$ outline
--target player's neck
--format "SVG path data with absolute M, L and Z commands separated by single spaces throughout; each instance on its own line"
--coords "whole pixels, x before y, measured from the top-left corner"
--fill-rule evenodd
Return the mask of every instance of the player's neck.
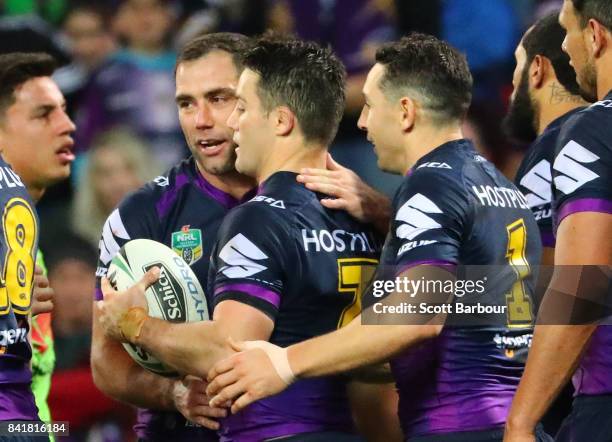
M 420 159 L 440 146 L 451 141 L 462 139 L 464 136 L 460 125 L 453 125 L 442 127 L 431 125 L 426 127 L 419 129 L 419 133 L 414 133 L 409 143 L 404 146 L 406 154 L 403 174 L 405 175 Z
M 198 166 L 198 171 L 206 181 L 216 188 L 226 193 L 239 200 L 243 198 L 245 194 L 254 188 L 255 184 L 252 178 L 243 175 L 235 171 L 230 172 L 220 175 L 215 175 L 202 170 Z
M 0 150 L 0 158 L 8 164 L 10 165 L 13 170 L 19 177 L 21 181 L 25 187 L 28 193 L 34 202 L 38 203 L 46 191 L 46 187 L 38 184 L 28 178 L 26 169 L 22 169 L 21 172 L 26 172 L 26 174 L 22 173 L 14 167 L 15 162 L 11 161 L 10 157 L 7 153 Z
M 24 182 L 24 183 L 29 194 L 35 204 L 37 204 L 45 193 L 46 189 L 47 188 L 43 187 L 27 184 L 29 183 Z
M 597 76 L 597 94 L 598 100 L 603 100 L 606 96 L 612 89 L 612 75 L 609 74 L 612 73 L 612 56 L 608 56 L 607 60 L 601 62 L 602 65 Z
M 539 136 L 554 120 L 579 107 L 586 106 L 588 103 L 579 96 L 570 93 L 556 81 L 551 81 L 550 84 L 543 88 L 544 93 L 541 99 L 538 111 L 537 120 L 538 123 L 537 132 Z
M 303 143 L 291 143 L 290 145 L 280 146 L 276 146 L 274 149 L 275 154 L 267 158 L 267 159 L 257 173 L 256 180 L 259 185 L 266 180 L 273 174 L 280 171 L 285 171 L 298 173 L 304 168 L 313 168 L 326 169 L 327 149 L 321 145 L 307 145 Z
M 14 170 L 20 177 L 22 182 L 25 186 L 28 193 L 36 205 L 43 196 L 46 190 L 46 187 L 38 184 L 28 178 L 27 174 L 21 174 L 18 170 L 14 169 Z

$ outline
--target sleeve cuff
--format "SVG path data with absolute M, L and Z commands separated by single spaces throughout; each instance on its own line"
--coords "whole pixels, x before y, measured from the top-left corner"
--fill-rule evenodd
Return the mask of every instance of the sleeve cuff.
M 582 212 L 594 212 L 612 214 L 612 201 L 607 199 L 589 198 L 584 198 L 567 202 L 560 207 L 559 214 L 557 218 L 557 227 L 564 218 L 572 214 Z
M 457 266 L 457 264 L 449 261 L 439 260 L 420 260 L 407 263 L 403 264 L 399 266 L 399 270 L 397 271 L 395 276 L 398 276 L 411 268 L 416 267 L 421 265 L 430 266 L 435 266 L 454 273 Z

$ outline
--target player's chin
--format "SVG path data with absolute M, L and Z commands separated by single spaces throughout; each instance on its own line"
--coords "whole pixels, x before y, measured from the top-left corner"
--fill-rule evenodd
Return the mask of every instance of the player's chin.
M 235 156 L 231 151 L 226 155 L 220 156 L 212 158 L 200 158 L 201 163 L 204 169 L 209 173 L 216 175 L 220 175 L 231 172 L 235 170 Z
M 62 164 L 58 165 L 51 170 L 48 170 L 46 174 L 45 174 L 48 187 L 49 186 L 68 178 L 71 172 L 71 163 L 66 164 Z
M 213 162 L 216 164 L 211 164 L 204 168 L 209 172 L 214 175 L 221 175 L 232 172 L 236 171 L 234 159 L 228 159 L 222 162 L 220 161 Z

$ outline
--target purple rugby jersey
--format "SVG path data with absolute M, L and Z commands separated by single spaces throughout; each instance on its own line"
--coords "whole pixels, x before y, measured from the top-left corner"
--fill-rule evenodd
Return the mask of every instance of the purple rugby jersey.
M 214 293 L 214 305 L 230 300 L 248 304 L 269 316 L 275 324 L 269 342 L 284 347 L 332 331 L 348 322 L 359 313 L 355 284 L 360 282 L 346 280 L 348 276 L 369 270 L 373 272 L 378 262 L 379 244 L 369 227 L 358 222 L 344 212 L 325 209 L 320 203 L 321 196 L 307 189 L 296 181 L 296 174 L 291 172 L 276 172 L 261 185 L 257 197 L 229 212 L 220 229 L 212 258 L 209 277 L 209 293 Z M 346 376 L 332 376 L 316 379 L 300 380 L 278 395 L 256 402 L 238 413 L 222 420 L 221 440 L 247 442 L 304 433 L 330 431 L 348 433 L 354 432 L 346 390 Z
M 521 241 L 524 259 L 532 266 L 539 264 L 541 255 L 541 241 L 537 224 L 527 202 L 515 186 L 487 161 L 475 151 L 470 140 L 456 140 L 442 145 L 420 159 L 405 178 L 393 200 L 393 219 L 380 261 L 388 271 L 391 267 L 396 275 L 413 266 L 426 264 L 445 267 L 458 274 L 469 266 L 481 266 L 481 276 L 495 283 L 485 285 L 484 293 L 467 293 L 461 299 L 467 303 L 484 302 L 490 305 L 506 305 L 515 301 L 505 298 L 514 285 L 522 282 L 527 298 L 534 293 L 535 275 L 528 273 L 520 282 L 507 257 L 511 230 Z M 406 438 L 435 435 L 449 435 L 462 432 L 498 430 L 503 427 L 512 400 L 524 368 L 525 356 L 532 337 L 531 321 L 535 318 L 536 305 L 532 310 L 527 323 L 523 318 L 518 321 L 510 315 L 501 315 L 498 322 L 466 326 L 462 315 L 451 313 L 440 335 L 406 351 L 390 362 L 400 395 L 399 418 Z
M 522 191 L 526 198 L 529 206 L 533 212 L 539 227 L 543 247 L 555 247 L 552 220 L 552 164 L 554 159 L 557 140 L 562 126 L 569 118 L 582 108 L 578 108 L 565 114 L 551 122 L 532 144 L 521 163 L 514 181 L 518 189 Z
M 161 242 L 174 250 L 189 264 L 203 286 L 206 286 L 211 251 L 221 222 L 229 210 L 241 202 L 228 194 L 216 188 L 206 181 L 198 171 L 194 159 L 192 158 L 180 163 L 164 175 L 157 178 L 126 198 L 110 216 L 105 223 L 100 244 L 100 257 L 98 261 L 96 299 L 101 299 L 100 278 L 105 275 L 112 259 L 123 245 L 131 239 L 146 238 Z M 218 441 L 215 432 L 190 424 L 177 412 L 154 410 L 139 410 L 137 423 L 134 428 L 139 438 L 149 441 Z M 208 302 L 212 306 L 210 293 L 207 293 Z
M 553 165 L 553 217 L 556 229 L 563 219 L 572 214 L 582 212 L 612 213 L 612 138 L 610 128 L 612 124 L 612 90 L 605 98 L 573 115 L 562 127 L 557 144 L 555 159 Z M 612 394 L 612 326 L 600 326 L 592 338 L 573 377 L 573 382 L 577 395 L 595 395 Z

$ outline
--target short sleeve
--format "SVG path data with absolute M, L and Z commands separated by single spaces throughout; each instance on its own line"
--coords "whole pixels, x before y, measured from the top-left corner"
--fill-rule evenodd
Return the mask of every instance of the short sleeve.
M 213 294 L 215 306 L 226 300 L 233 300 L 247 304 L 263 312 L 274 320 L 278 311 L 287 276 L 286 266 L 290 259 L 287 250 L 292 244 L 287 221 L 281 218 L 283 212 L 252 202 L 232 210 L 226 218 L 218 233 L 217 242 L 213 251 L 209 273 L 210 289 Z
M 151 211 L 151 199 L 143 189 L 126 198 L 109 216 L 104 224 L 99 245 L 99 257 L 96 272 L 96 285 L 95 300 L 103 299 L 100 287 L 101 278 L 106 276 L 110 264 L 112 260 L 124 244 L 133 239 L 144 238 L 155 239 L 155 234 L 159 222 L 156 217 Z

